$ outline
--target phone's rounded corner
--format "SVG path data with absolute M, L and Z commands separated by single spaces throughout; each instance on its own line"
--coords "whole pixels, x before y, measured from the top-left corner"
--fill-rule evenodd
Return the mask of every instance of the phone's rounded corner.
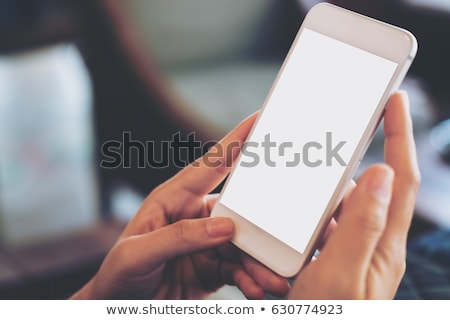
M 413 60 L 415 57 L 418 51 L 419 46 L 417 38 L 415 37 L 413 33 L 407 30 L 404 30 L 405 34 L 405 36 L 408 40 L 409 45 L 410 49 L 409 56 L 408 56 L 410 60 Z
M 303 267 L 305 262 L 305 256 L 284 243 L 263 231 L 260 231 L 264 233 L 252 233 L 254 238 L 258 238 L 258 243 L 263 243 L 263 245 L 258 247 L 251 243 L 242 239 L 245 235 L 240 234 L 239 236 L 232 239 L 232 243 L 255 259 L 260 263 L 280 276 L 288 279 L 296 277 Z
M 327 2 L 321 2 L 317 4 L 316 4 L 312 7 L 308 11 L 306 15 L 305 20 L 309 19 L 310 18 L 316 14 L 320 14 L 321 11 L 329 10 L 331 8 L 339 8 L 337 6 Z
M 310 11 L 314 10 L 318 10 L 323 8 L 336 7 L 336 6 L 330 3 L 326 2 L 322 2 L 315 4 L 310 10 Z
M 290 265 L 285 268 L 281 268 L 273 269 L 274 272 L 283 277 L 287 279 L 292 279 L 296 277 L 299 274 L 302 269 L 304 262 L 304 260 L 302 256 L 301 260 Z
M 281 276 L 287 278 L 294 277 L 301 269 L 305 261 L 306 256 L 257 226 L 241 216 L 220 202 L 217 202 L 214 208 L 214 216 L 228 217 L 232 219 L 235 225 L 235 233 L 231 241 L 234 245 L 251 256 L 272 271 Z
M 301 271 L 305 264 L 305 255 L 302 254 L 294 250 L 285 244 L 277 244 L 279 250 L 275 251 L 272 250 L 272 254 L 257 252 L 250 250 L 243 249 L 262 264 L 275 273 L 280 276 L 287 279 L 292 279 L 296 277 Z M 235 243 L 237 247 L 242 247 L 237 243 Z M 281 256 L 285 256 L 283 260 Z M 275 244 L 273 241 L 271 245 Z M 280 254 L 281 251 L 284 254 Z

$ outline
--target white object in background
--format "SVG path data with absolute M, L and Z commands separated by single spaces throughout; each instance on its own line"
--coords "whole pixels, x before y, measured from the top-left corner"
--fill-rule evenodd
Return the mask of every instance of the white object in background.
M 142 44 L 152 58 L 156 58 L 158 63 L 166 68 L 172 68 L 178 66 L 198 63 L 203 64 L 207 61 L 222 61 L 240 54 L 249 47 L 264 17 L 269 13 L 273 0 L 158 0 L 129 0 L 121 3 L 123 11 L 129 15 L 129 23 L 136 28 L 136 33 L 141 36 Z
M 321 2 L 325 2 L 324 1 L 318 0 L 297 0 L 301 7 L 307 10 L 309 10 L 314 6 Z M 328 0 L 327 2 L 329 2 Z
M 127 0 L 119 3 L 123 12 L 139 41 L 149 60 L 155 60 L 167 78 L 170 91 L 181 102 L 178 112 L 209 135 L 210 139 L 220 139 L 240 121 L 260 108 L 278 72 L 281 61 L 254 61 L 245 55 L 260 35 L 275 5 L 276 0 L 151 0 Z
M 414 5 L 421 7 L 433 9 L 440 10 L 450 11 L 450 2 L 447 0 L 405 0 L 406 3 Z
M 0 56 L 0 224 L 0 236 L 2 242 L 10 245 L 23 244 L 71 231 L 90 225 L 98 219 L 98 200 L 93 158 L 93 136 L 91 115 L 92 105 L 92 91 L 89 77 L 78 51 L 73 45 L 62 44 L 25 53 Z

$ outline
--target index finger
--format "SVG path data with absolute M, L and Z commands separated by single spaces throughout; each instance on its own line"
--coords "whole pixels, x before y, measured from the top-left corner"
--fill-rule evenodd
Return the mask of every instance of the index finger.
M 409 100 L 406 92 L 399 92 L 394 94 L 389 103 L 385 115 L 384 125 L 385 137 L 385 161 L 395 172 L 392 200 L 390 206 L 387 227 L 381 243 L 385 245 L 406 247 L 407 236 L 414 210 L 416 197 L 420 181 L 420 174 L 417 160 L 415 144 L 413 134 L 413 126 L 409 111 Z
M 189 165 L 177 174 L 171 181 L 172 185 L 179 189 L 178 191 L 184 191 L 197 196 L 202 196 L 212 191 L 224 179 L 231 169 L 233 163 L 240 152 L 243 145 L 253 125 L 258 113 L 254 113 L 242 122 L 224 138 L 214 146 L 206 154 Z

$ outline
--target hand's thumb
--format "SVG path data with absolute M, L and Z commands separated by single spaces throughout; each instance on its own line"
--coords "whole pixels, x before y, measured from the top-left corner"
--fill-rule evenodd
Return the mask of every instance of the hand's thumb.
M 234 231 L 234 225 L 231 219 L 227 218 L 203 218 L 201 219 L 190 219 L 182 220 L 147 234 L 135 237 L 132 241 L 136 241 L 134 247 L 143 260 L 147 261 L 147 265 L 156 267 L 159 265 L 179 256 L 192 254 L 198 251 L 218 246 L 225 243 L 231 239 Z
M 343 207 L 339 221 L 338 226 L 323 250 L 319 257 L 322 256 L 322 261 L 326 256 L 331 264 L 338 270 L 347 270 L 348 274 L 358 274 L 359 271 L 367 269 L 372 260 L 373 254 L 384 231 L 387 219 L 390 201 L 392 194 L 392 187 L 394 175 L 393 170 L 389 167 L 385 165 L 376 165 L 367 170 L 363 175 L 347 201 Z

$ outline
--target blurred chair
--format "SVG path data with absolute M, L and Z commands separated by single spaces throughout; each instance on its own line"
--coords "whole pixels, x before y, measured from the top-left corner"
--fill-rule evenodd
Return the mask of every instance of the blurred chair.
M 112 139 L 121 141 L 123 132 L 131 132 L 133 140 L 142 142 L 153 141 L 158 146 L 164 141 L 170 141 L 175 133 L 179 132 L 182 138 L 194 132 L 197 139 L 202 142 L 219 139 L 243 118 L 260 108 L 282 61 L 300 24 L 303 13 L 296 1 L 248 0 L 243 1 L 177 0 L 128 1 L 98 0 L 95 4 L 84 2 L 91 13 L 89 33 L 80 45 L 93 78 L 96 95 L 96 122 L 98 151 L 104 142 Z M 181 167 L 172 165 L 166 167 L 141 169 L 136 168 L 98 169 L 104 189 L 110 194 L 127 184 L 145 194 L 177 172 Z M 194 145 L 186 143 L 189 162 L 201 155 Z M 156 160 L 165 156 L 161 150 L 154 150 Z M 109 200 L 104 198 L 103 203 L 107 205 Z
M 95 135 L 92 147 L 95 152 L 94 167 L 100 194 L 100 206 L 97 215 L 100 226 L 93 222 L 92 229 L 54 238 L 47 234 L 48 240 L 13 248 L 6 246 L 0 253 L 0 298 L 53 298 L 64 297 L 79 286 L 94 272 L 122 225 L 110 224 L 116 209 L 126 207 L 130 216 L 135 211 L 130 209 L 147 193 L 177 172 L 181 167 L 172 164 L 162 168 L 119 168 L 112 170 L 98 167 L 102 159 L 101 148 L 106 141 L 122 141 L 124 132 L 129 132 L 134 142 L 153 141 L 157 147 L 162 141 L 170 141 L 176 132 L 185 137 L 194 131 L 199 141 L 216 140 L 240 120 L 260 107 L 296 32 L 303 13 L 294 1 L 189 1 L 41 0 L 6 0 L 1 3 L 0 18 L 0 52 L 11 55 L 49 46 L 71 43 L 74 50 L 80 53 L 89 74 L 92 91 L 92 118 Z M 194 153 L 195 145 L 187 143 L 190 160 L 199 155 Z M 154 150 L 156 159 L 166 156 L 163 150 Z M 134 148 L 130 153 L 132 162 L 138 161 Z M 127 191 L 136 196 L 130 205 L 123 205 L 130 202 Z M 151 18 L 149 25 L 145 24 L 147 15 Z
M 295 1 L 249 0 L 242 1 L 168 0 L 145 0 L 117 1 L 102 0 L 104 5 L 112 20 L 120 42 L 134 68 L 151 90 L 156 90 L 163 95 L 165 104 L 163 109 L 173 118 L 178 119 L 191 130 L 195 130 L 200 137 L 210 139 L 218 139 L 230 130 L 235 124 L 260 107 L 278 71 L 280 65 L 301 22 L 302 12 Z

